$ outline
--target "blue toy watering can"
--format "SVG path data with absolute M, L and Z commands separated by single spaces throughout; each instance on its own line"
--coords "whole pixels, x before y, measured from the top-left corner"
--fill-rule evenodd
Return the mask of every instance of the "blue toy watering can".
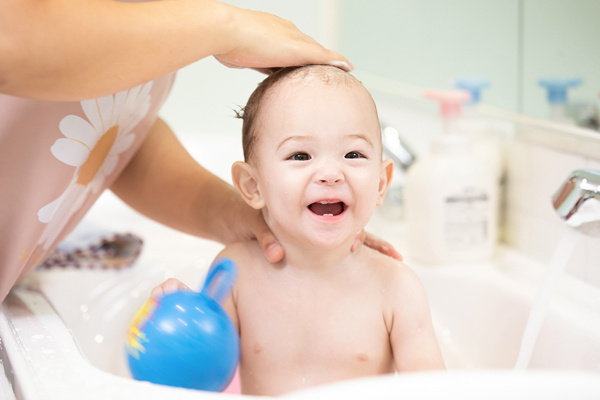
M 236 265 L 230 259 L 222 258 L 213 263 L 200 293 L 181 291 L 163 296 L 160 300 L 150 299 L 138 313 L 131 324 L 126 345 L 127 355 L 130 371 L 135 379 L 172 386 L 211 391 L 221 391 L 226 387 L 233 377 L 239 362 L 240 346 L 239 334 L 228 315 L 219 304 L 226 296 L 234 284 L 237 274 Z

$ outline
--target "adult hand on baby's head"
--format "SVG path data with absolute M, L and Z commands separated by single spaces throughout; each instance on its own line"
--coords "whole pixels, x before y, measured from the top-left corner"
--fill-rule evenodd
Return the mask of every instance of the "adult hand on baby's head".
M 363 244 L 386 255 L 396 259 L 402 262 L 403 256 L 395 249 L 393 245 L 386 241 L 374 235 L 367 232 L 363 229 L 358 235 L 351 249 L 351 252 L 356 252 L 362 244 Z
M 328 64 L 336 66 L 346 71 L 350 71 L 354 68 L 346 58 L 334 51 L 326 49 L 309 36 L 303 33 L 291 22 L 268 13 L 250 10 L 237 9 L 231 26 L 234 30 L 231 50 L 225 53 L 215 55 L 216 59 L 224 65 L 231 68 L 251 68 L 268 74 L 279 67 L 313 64 Z

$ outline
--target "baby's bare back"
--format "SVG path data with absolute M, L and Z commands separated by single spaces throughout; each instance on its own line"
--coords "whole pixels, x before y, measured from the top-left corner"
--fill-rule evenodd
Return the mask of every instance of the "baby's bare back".
M 278 267 L 263 261 L 261 253 L 258 262 L 240 269 L 235 301 L 237 318 L 240 327 L 242 352 L 240 373 L 244 393 L 276 395 L 315 385 L 352 378 L 394 372 L 394 366 L 389 334 L 390 316 L 385 304 L 385 278 L 378 267 L 347 264 L 336 270 L 320 271 L 298 269 L 283 265 Z

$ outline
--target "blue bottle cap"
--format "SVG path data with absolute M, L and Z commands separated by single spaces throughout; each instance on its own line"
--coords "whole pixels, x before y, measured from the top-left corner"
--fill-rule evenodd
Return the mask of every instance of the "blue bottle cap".
M 547 89 L 547 99 L 550 104 L 565 104 L 567 101 L 567 88 L 579 86 L 582 82 L 582 78 L 544 78 L 539 80 L 539 84 Z
M 468 91 L 471 93 L 471 99 L 470 104 L 478 104 L 481 99 L 481 91 L 486 88 L 490 86 L 489 80 L 485 78 L 475 77 L 464 77 L 455 79 L 455 88 Z

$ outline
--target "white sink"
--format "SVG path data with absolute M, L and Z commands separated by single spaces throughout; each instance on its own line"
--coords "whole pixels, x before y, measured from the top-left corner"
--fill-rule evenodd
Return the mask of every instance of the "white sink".
M 486 263 L 429 267 L 407 260 L 421 278 L 429 295 L 435 327 L 449 371 L 442 373 L 421 373 L 379 377 L 339 383 L 291 394 L 291 398 L 340 398 L 358 394 L 362 397 L 432 399 L 441 397 L 470 399 L 491 398 L 600 399 L 600 290 L 567 276 L 562 280 L 551 302 L 530 363 L 530 371 L 513 372 L 522 335 L 544 268 L 509 249 L 500 249 L 496 259 Z M 29 400 L 40 399 L 195 399 L 216 398 L 224 395 L 160 386 L 132 380 L 125 365 L 124 336 L 127 325 L 135 312 L 146 299 L 151 288 L 169 276 L 176 276 L 192 287 L 199 287 L 208 266 L 221 247 L 217 244 L 179 233 L 148 220 L 127 208 L 108 192 L 103 195 L 87 217 L 90 222 L 100 224 L 111 220 L 110 229 L 140 234 L 145 242 L 141 257 L 134 267 L 119 271 L 100 271 L 71 269 L 42 271 L 35 273 L 11 293 L 0 312 L 0 356 L 8 373 L 0 392 L 12 396 L 6 389 L 6 380 L 14 386 L 17 397 Z M 229 166 L 240 154 L 217 160 L 209 153 L 216 145 L 225 148 L 240 147 L 216 135 L 209 137 L 206 147 L 197 147 L 198 158 L 211 160 L 221 176 L 227 178 Z M 400 231 L 375 219 L 369 228 L 390 240 L 401 250 Z

